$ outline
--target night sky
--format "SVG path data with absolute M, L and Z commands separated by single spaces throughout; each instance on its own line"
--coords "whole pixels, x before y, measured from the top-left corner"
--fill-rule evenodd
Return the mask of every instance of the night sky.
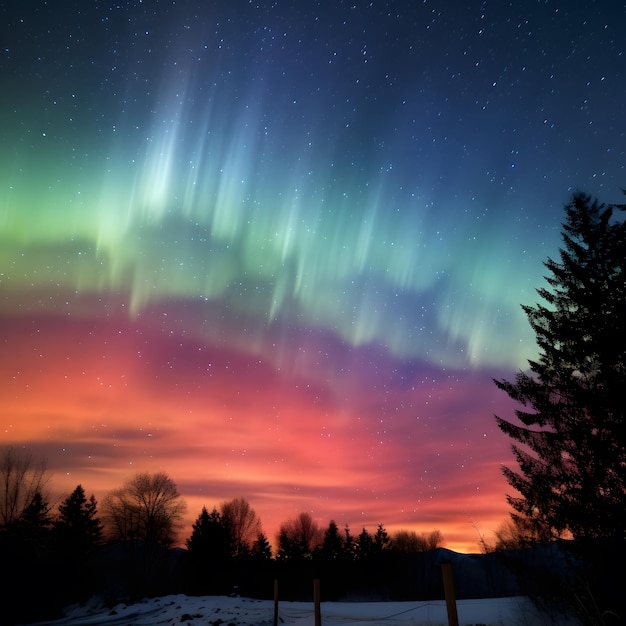
M 307 510 L 324 527 L 332 518 L 357 534 L 363 528 L 442 530 L 448 548 L 478 552 L 478 531 L 488 537 L 508 514 L 500 465 L 513 463 L 507 438 L 496 429 L 493 413 L 510 418 L 511 403 L 492 383 L 493 376 L 511 378 L 537 351 L 520 303 L 534 304 L 546 257 L 557 255 L 564 204 L 577 188 L 608 202 L 621 201 L 626 179 L 626 3 L 612 1 L 457 1 L 202 1 L 64 2 L 2 3 L 0 19 L 0 445 L 26 445 L 36 457 L 47 457 L 54 494 L 67 495 L 79 482 L 99 499 L 138 471 L 167 471 L 189 505 L 189 519 L 229 498 L 246 497 L 273 541 L 280 522 Z

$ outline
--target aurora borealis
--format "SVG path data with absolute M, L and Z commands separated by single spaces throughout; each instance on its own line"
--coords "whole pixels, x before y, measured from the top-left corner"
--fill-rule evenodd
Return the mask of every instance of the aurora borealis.
M 498 467 L 511 461 L 508 442 L 495 426 L 492 413 L 507 414 L 511 404 L 491 383 L 494 376 L 511 377 L 537 350 L 520 304 L 535 302 L 546 256 L 557 254 L 562 206 L 577 188 L 608 202 L 622 200 L 625 157 L 626 5 L 613 2 L 467 2 L 153 1 L 62 3 L 1 7 L 0 124 L 0 444 L 24 445 L 48 460 L 55 490 L 68 494 L 79 482 L 99 499 L 136 471 L 167 471 L 188 501 L 190 518 L 224 500 L 244 496 L 256 510 L 270 539 L 281 521 L 307 510 L 324 526 L 332 518 L 356 531 L 382 522 L 389 528 L 440 529 L 451 549 L 477 551 L 477 528 L 487 536 L 507 516 L 506 485 Z

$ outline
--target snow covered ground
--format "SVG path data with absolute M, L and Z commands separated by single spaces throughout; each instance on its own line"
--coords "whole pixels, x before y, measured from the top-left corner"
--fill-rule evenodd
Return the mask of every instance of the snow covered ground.
M 111 609 L 98 606 L 76 607 L 68 610 L 65 618 L 47 624 L 54 626 L 171 626 L 179 624 L 190 626 L 267 626 L 273 625 L 274 603 L 270 600 L 257 600 L 245 598 L 216 596 L 193 597 L 182 595 L 171 595 L 128 604 L 120 604 Z M 446 626 L 448 622 L 445 601 L 422 602 L 322 602 L 321 607 L 321 621 L 323 626 Z M 528 599 L 519 597 L 456 601 L 459 626 L 540 626 L 573 624 L 566 620 L 539 613 Z M 314 604 L 303 602 L 280 602 L 278 614 L 280 626 L 315 626 Z

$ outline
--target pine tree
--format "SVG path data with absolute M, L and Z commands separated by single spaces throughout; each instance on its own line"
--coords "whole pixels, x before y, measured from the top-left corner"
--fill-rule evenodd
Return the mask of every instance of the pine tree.
M 52 524 L 52 519 L 50 513 L 50 507 L 48 503 L 44 501 L 41 492 L 37 491 L 34 495 L 32 500 L 23 513 L 20 519 L 21 526 L 31 529 L 49 529 Z
M 344 528 L 343 549 L 343 554 L 344 558 L 351 561 L 355 559 L 356 555 L 357 547 L 355 539 L 352 535 L 348 524 L 346 524 Z
M 57 532 L 62 540 L 79 550 L 88 550 L 99 544 L 102 540 L 103 526 L 98 516 L 96 499 L 93 493 L 88 501 L 83 487 L 79 484 L 72 493 L 59 506 L 59 518 L 55 524 Z
M 374 550 L 374 540 L 372 536 L 364 526 L 357 539 L 357 557 L 360 559 L 368 559 L 372 554 Z
M 252 559 L 256 560 L 269 561 L 272 557 L 272 549 L 269 541 L 265 533 L 259 532 L 255 541 L 253 542 L 250 555 Z
M 340 534 L 338 527 L 335 521 L 331 520 L 327 529 L 325 530 L 323 543 L 321 549 L 321 555 L 323 559 L 330 560 L 340 559 L 343 555 L 343 539 Z
M 293 537 L 289 533 L 288 529 L 281 527 L 277 536 L 278 543 L 277 560 L 286 560 L 298 558 L 300 555 L 299 542 Z
M 36 491 L 30 503 L 24 510 L 18 521 L 14 526 L 13 530 L 17 532 L 16 539 L 34 553 L 42 555 L 50 552 L 53 548 L 51 537 L 52 520 L 50 512 L 51 510 L 49 505 L 44 499 L 40 491 Z
M 204 507 L 203 507 L 200 514 L 196 520 L 192 525 L 192 533 L 186 541 L 186 545 L 189 551 L 201 551 L 204 545 L 207 541 L 207 537 L 209 532 L 209 528 L 210 520 L 208 510 Z
M 231 571 L 233 556 L 233 541 L 225 520 L 215 507 L 210 514 L 204 506 L 199 516 L 192 526 L 192 533 L 186 542 L 188 550 L 187 558 L 189 582 L 189 588 L 194 593 L 226 593 L 232 588 Z
M 378 525 L 377 530 L 373 538 L 373 545 L 374 553 L 378 553 L 385 549 L 389 547 L 390 543 L 390 539 L 388 534 L 383 524 L 382 523 Z
M 495 384 L 523 407 L 515 411 L 517 422 L 496 417 L 499 428 L 516 442 L 511 446 L 520 471 L 504 466 L 503 471 L 508 483 L 520 494 L 507 497 L 514 512 L 513 519 L 526 527 L 533 523 L 531 535 L 546 538 L 568 533 L 575 539 L 574 546 L 585 563 L 600 565 L 588 580 L 599 580 L 597 575 L 606 569 L 596 560 L 609 558 L 608 550 L 618 563 L 624 554 L 624 530 L 626 526 L 626 431 L 624 393 L 626 386 L 626 274 L 626 222 L 613 217 L 614 209 L 624 207 L 602 205 L 581 193 L 575 193 L 567 206 L 559 261 L 549 258 L 545 263 L 548 287 L 537 289 L 545 304 L 523 307 L 535 335 L 539 350 L 538 359 L 529 361 L 529 371 L 518 373 L 514 381 L 496 380 Z M 621 591 L 610 594 L 605 580 L 600 592 L 616 598 L 621 597 Z
M 232 556 L 232 539 L 228 528 L 222 516 L 215 507 L 210 514 L 204 506 L 198 518 L 192 525 L 192 533 L 185 543 L 191 555 L 198 559 L 216 562 L 224 562 Z

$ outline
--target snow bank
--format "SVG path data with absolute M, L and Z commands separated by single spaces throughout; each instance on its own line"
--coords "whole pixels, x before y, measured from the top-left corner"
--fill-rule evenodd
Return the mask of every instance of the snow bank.
M 69 610 L 63 619 L 46 623 L 52 626 L 146 626 L 183 624 L 190 626 L 267 626 L 273 625 L 274 605 L 272 601 L 216 596 L 193 597 L 182 595 L 171 595 L 128 604 L 120 604 L 111 609 L 99 607 L 76 607 Z M 444 626 L 448 625 L 445 601 L 424 602 L 325 602 L 321 604 L 322 626 Z M 460 626 L 534 626 L 575 624 L 570 621 L 539 613 L 527 598 L 516 597 L 457 601 L 457 611 Z M 279 607 L 279 626 L 314 626 L 314 608 L 312 603 L 300 602 L 280 602 Z

